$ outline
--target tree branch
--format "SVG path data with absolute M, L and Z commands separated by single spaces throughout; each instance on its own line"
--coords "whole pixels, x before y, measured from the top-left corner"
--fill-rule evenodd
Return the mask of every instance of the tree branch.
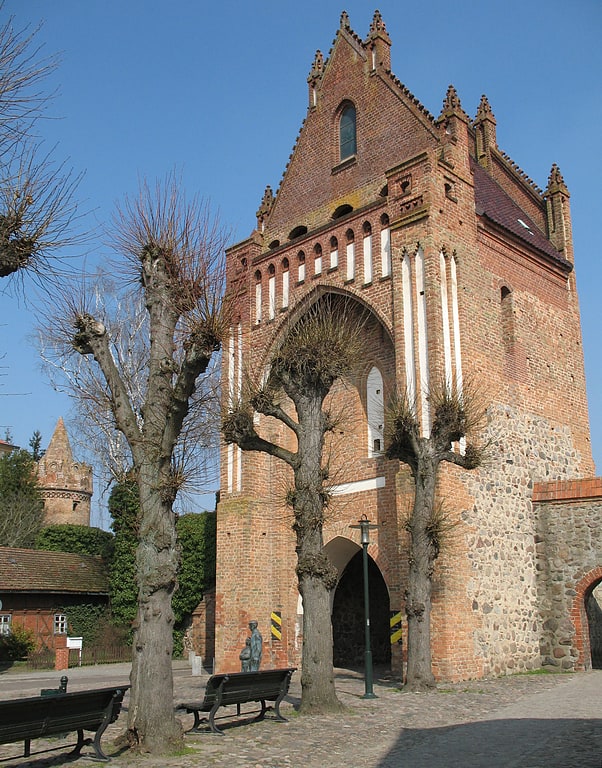
M 228 414 L 222 424 L 222 431 L 226 443 L 235 443 L 243 450 L 265 452 L 282 460 L 294 469 L 299 465 L 299 455 L 288 450 L 259 436 L 253 424 L 253 417 L 251 412 L 239 407 Z
M 129 396 L 111 353 L 108 334 L 104 325 L 89 314 L 80 314 L 75 321 L 76 332 L 73 337 L 72 342 L 73 348 L 82 355 L 92 354 L 102 371 L 111 394 L 110 404 L 118 426 L 126 437 L 136 460 L 139 461 L 138 448 L 142 438 L 137 422 L 135 414 L 131 406 Z

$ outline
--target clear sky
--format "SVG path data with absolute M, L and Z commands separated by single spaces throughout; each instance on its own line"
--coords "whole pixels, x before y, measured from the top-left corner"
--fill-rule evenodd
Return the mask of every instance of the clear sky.
M 482 93 L 486 94 L 496 118 L 498 144 L 540 188 L 545 188 L 552 163 L 558 164 L 570 191 L 577 277 L 581 307 L 593 450 L 598 472 L 602 472 L 602 345 L 601 308 L 602 264 L 599 229 L 602 212 L 601 128 L 602 124 L 602 3 L 598 0 L 432 0 L 423 3 L 353 0 L 220 0 L 5 0 L 1 16 L 15 15 L 15 27 L 44 25 L 38 37 L 48 55 L 60 51 L 63 61 L 47 86 L 59 90 L 50 112 L 59 119 L 44 121 L 39 130 L 76 171 L 86 173 L 77 194 L 94 221 L 109 222 L 116 201 L 136 192 L 140 176 L 153 181 L 175 168 L 180 171 L 188 194 L 206 197 L 233 231 L 233 240 L 246 239 L 255 225 L 255 215 L 267 183 L 276 190 L 308 107 L 307 78 L 317 48 L 327 55 L 339 25 L 341 10 L 347 10 L 353 30 L 365 39 L 376 7 L 380 9 L 392 42 L 392 71 L 434 116 L 439 116 L 448 84 L 455 85 L 466 113 L 474 117 Z M 31 308 L 5 293 L 0 293 L 0 415 L 0 438 L 9 426 L 15 443 L 26 447 L 34 430 L 40 429 L 45 447 L 61 414 L 69 425 L 70 404 L 66 396 L 53 391 L 40 372 L 36 349 L 28 339 L 34 325 Z M 94 258 L 103 258 L 100 240 Z

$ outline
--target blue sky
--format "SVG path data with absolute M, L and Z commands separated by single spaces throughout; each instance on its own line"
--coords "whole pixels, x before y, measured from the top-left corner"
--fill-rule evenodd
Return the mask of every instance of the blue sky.
M 454 84 L 468 114 L 474 116 L 482 93 L 486 93 L 497 120 L 498 145 L 543 189 L 553 163 L 558 163 L 570 191 L 577 277 L 581 307 L 593 450 L 598 472 L 602 472 L 602 344 L 600 298 L 602 271 L 598 226 L 602 214 L 601 151 L 602 4 L 597 0 L 469 0 L 410 3 L 393 0 L 330 0 L 294 2 L 287 0 L 221 0 L 5 0 L 2 16 L 14 15 L 17 27 L 44 23 L 38 38 L 48 55 L 60 51 L 63 61 L 47 85 L 59 91 L 50 111 L 57 119 L 44 121 L 39 130 L 76 171 L 85 173 L 77 195 L 95 223 L 109 222 L 116 201 L 136 192 L 140 176 L 153 181 L 175 168 L 180 171 L 188 194 L 208 198 L 239 241 L 250 234 L 266 184 L 276 190 L 307 109 L 307 77 L 317 48 L 328 54 L 343 10 L 348 12 L 352 28 L 364 39 L 377 6 L 392 40 L 392 71 L 434 116 L 439 115 L 448 84 Z M 26 447 L 33 430 L 40 429 L 46 446 L 59 415 L 69 420 L 69 398 L 52 390 L 40 372 L 36 349 L 28 340 L 34 325 L 32 309 L 16 298 L 0 292 L 0 366 L 0 437 L 9 425 L 15 442 Z M 103 258 L 100 240 L 94 257 Z

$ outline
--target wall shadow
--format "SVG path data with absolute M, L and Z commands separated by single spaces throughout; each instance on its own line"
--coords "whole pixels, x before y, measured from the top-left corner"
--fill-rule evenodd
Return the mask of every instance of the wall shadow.
M 405 765 L 414 768 L 602 768 L 602 719 L 544 719 L 526 718 L 493 720 L 436 728 L 406 728 L 401 725 L 401 732 L 386 757 L 376 764 L 380 768 L 398 768 Z

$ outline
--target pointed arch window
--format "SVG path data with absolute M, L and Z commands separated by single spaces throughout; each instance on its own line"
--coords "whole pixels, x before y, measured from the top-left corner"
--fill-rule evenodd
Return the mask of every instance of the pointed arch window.
M 367 285 L 371 284 L 373 279 L 372 239 L 372 229 L 369 222 L 365 222 L 363 226 L 363 248 L 364 270 L 364 284 Z
M 339 123 L 339 138 L 340 160 L 344 160 L 356 154 L 357 147 L 356 134 L 356 110 L 353 104 L 347 104 L 342 110 Z
M 349 281 L 354 280 L 355 274 L 355 250 L 354 233 L 352 229 L 348 229 L 346 233 L 346 280 Z
M 289 304 L 289 289 L 290 283 L 289 260 L 285 257 L 282 262 L 282 309 L 287 308 Z
M 381 273 L 383 278 L 391 275 L 391 248 L 390 229 L 389 218 L 387 214 L 383 214 L 380 219 L 381 227 Z
M 383 383 L 382 375 L 377 367 L 372 367 L 367 377 L 366 394 L 367 411 L 368 433 L 368 456 L 371 457 L 382 454 L 384 447 L 384 406 Z
M 298 282 L 302 284 L 305 280 L 305 253 L 301 250 L 298 255 Z
M 261 273 L 258 269 L 255 273 L 255 323 L 257 324 L 261 323 L 262 317 L 262 277 Z
M 322 247 L 320 244 L 316 244 L 314 248 L 314 275 L 320 275 L 322 272 Z
M 276 308 L 276 273 L 274 264 L 270 264 L 268 268 L 268 316 L 271 321 L 275 318 Z
M 330 240 L 330 269 L 336 269 L 338 266 L 338 240 L 334 235 Z

